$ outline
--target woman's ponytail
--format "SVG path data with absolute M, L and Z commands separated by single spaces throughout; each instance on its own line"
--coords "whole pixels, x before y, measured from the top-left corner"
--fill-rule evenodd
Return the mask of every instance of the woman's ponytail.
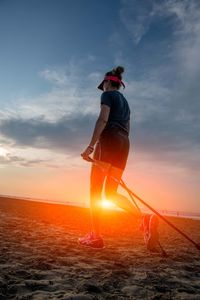
M 122 79 L 122 75 L 121 75 L 124 71 L 124 67 L 120 66 L 116 67 L 116 68 L 112 70 L 113 75 L 117 76 L 118 78 Z

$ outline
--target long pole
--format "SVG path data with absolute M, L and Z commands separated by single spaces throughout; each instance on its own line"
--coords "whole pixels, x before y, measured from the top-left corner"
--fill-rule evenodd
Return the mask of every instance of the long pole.
M 136 202 L 131 193 L 127 191 L 132 201 L 136 207 L 139 212 L 141 213 L 141 211 Z M 121 184 L 125 184 L 123 180 L 121 178 L 120 182 Z
M 191 239 L 191 238 L 169 221 L 163 216 L 152 207 L 143 200 L 137 195 L 133 192 L 123 183 L 123 184 L 119 182 L 119 183 L 123 188 L 127 190 L 128 193 L 130 193 L 144 205 L 150 209 L 152 211 L 160 218 L 165 222 L 171 227 L 184 237 L 194 245 L 199 251 L 200 249 L 200 244 L 197 243 Z

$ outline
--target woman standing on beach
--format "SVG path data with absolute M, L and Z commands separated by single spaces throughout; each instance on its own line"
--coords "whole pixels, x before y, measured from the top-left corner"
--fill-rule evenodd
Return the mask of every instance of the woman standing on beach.
M 127 198 L 117 193 L 118 184 L 110 177 L 112 176 L 119 180 L 120 180 L 126 165 L 129 151 L 130 114 L 130 109 L 127 101 L 123 95 L 119 91 L 121 85 L 125 86 L 122 81 L 122 73 L 124 72 L 124 68 L 119 66 L 111 71 L 106 73 L 104 79 L 98 87 L 99 89 L 104 91 L 101 96 L 101 108 L 92 137 L 91 141 L 86 149 L 82 154 L 82 156 L 85 160 L 89 160 L 89 156 L 94 151 L 94 160 L 98 160 L 99 166 L 95 164 L 92 164 L 90 183 L 90 199 L 92 231 L 84 237 L 79 239 L 79 244 L 95 247 L 103 247 L 104 245 L 102 237 L 100 235 L 101 196 L 104 182 L 105 180 L 105 193 L 106 197 L 111 199 L 120 207 L 136 214 L 135 208 Z M 99 167 L 101 164 L 104 170 Z M 95 143 L 96 144 L 95 151 L 94 150 Z M 103 172 L 106 168 L 107 172 Z
M 123 67 L 120 66 L 106 73 L 104 78 L 98 88 L 103 91 L 101 98 L 101 107 L 99 116 L 97 120 L 91 140 L 85 151 L 80 155 L 86 160 L 91 161 L 89 156 L 94 152 L 90 180 L 90 197 L 91 219 L 91 232 L 78 240 L 81 245 L 97 248 L 104 248 L 104 243 L 100 233 L 100 218 L 102 206 L 101 203 L 101 196 L 104 183 L 105 181 L 105 194 L 107 199 L 111 199 L 117 206 L 131 213 L 135 216 L 141 216 L 140 212 L 135 207 L 126 197 L 118 193 L 117 194 L 118 183 L 112 178 L 116 178 L 119 182 L 125 168 L 129 152 L 130 112 L 129 104 L 124 96 L 119 90 L 122 85 L 125 86 L 122 80 Z M 98 164 L 94 162 L 98 160 Z

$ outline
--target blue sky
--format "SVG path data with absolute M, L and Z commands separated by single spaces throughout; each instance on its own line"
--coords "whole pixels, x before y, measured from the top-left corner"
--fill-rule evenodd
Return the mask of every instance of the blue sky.
M 200 3 L 196 0 L 170 0 L 162 1 L 122 0 L 94 1 L 90 0 L 28 1 L 0 0 L 0 79 L 1 83 L 0 98 L 0 132 L 1 194 L 8 194 L 61 199 L 64 195 L 59 193 L 59 174 L 65 174 L 63 181 L 62 190 L 67 189 L 66 182 L 70 181 L 70 174 L 87 174 L 88 167 L 80 158 L 79 154 L 89 141 L 99 109 L 100 91 L 96 88 L 105 73 L 119 64 L 125 67 L 124 80 L 127 88 L 123 92 L 129 102 L 131 109 L 131 140 L 132 146 L 125 177 L 129 184 L 135 186 L 138 191 L 146 196 L 151 195 L 150 200 L 154 203 L 155 196 L 161 199 L 158 207 L 166 207 L 166 200 L 162 206 L 162 199 L 166 198 L 171 199 L 168 207 L 185 210 L 200 210 L 198 180 L 200 172 L 200 128 L 199 122 L 200 104 L 199 100 L 200 62 Z M 45 185 L 49 186 L 47 174 L 55 174 L 54 189 L 36 190 L 38 174 L 45 173 Z M 83 191 L 84 199 L 88 198 L 86 175 L 80 185 L 79 190 Z M 29 176 L 33 179 L 32 187 L 25 188 L 23 183 Z M 68 196 L 81 201 L 79 195 L 71 191 Z M 8 183 L 8 178 L 13 178 L 12 185 Z M 157 189 L 161 190 L 160 195 L 155 194 Z M 159 177 L 161 181 L 157 187 Z

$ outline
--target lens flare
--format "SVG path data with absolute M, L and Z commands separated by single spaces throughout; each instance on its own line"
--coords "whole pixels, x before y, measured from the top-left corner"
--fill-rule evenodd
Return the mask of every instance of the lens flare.
M 115 206 L 110 200 L 104 199 L 102 201 L 102 207 L 105 209 L 114 209 L 115 207 Z

